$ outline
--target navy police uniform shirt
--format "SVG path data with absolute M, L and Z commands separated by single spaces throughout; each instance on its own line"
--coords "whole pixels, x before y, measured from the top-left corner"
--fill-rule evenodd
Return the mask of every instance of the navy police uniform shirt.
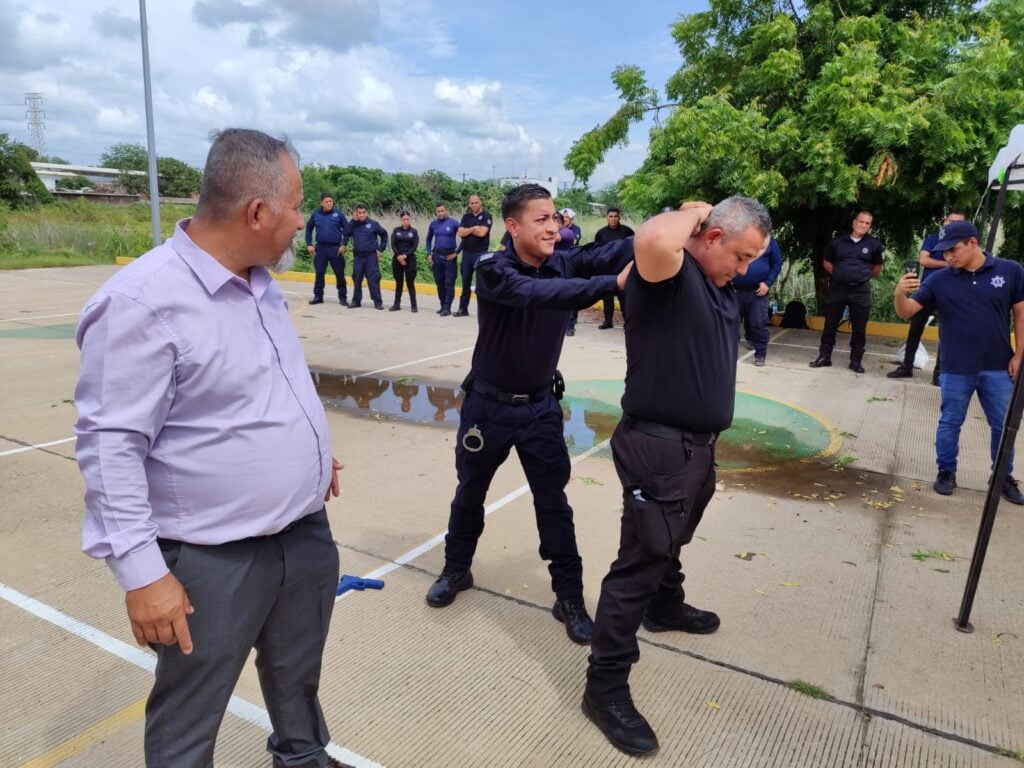
M 930 276 L 911 297 L 930 312 L 937 309 L 942 315 L 941 342 L 942 372 L 954 374 L 970 374 L 990 370 L 1007 370 L 1013 351 L 1010 341 L 1010 323 L 1013 306 L 1024 300 L 1024 268 L 1019 263 L 994 257 L 986 252 L 985 263 L 974 273 L 948 266 Z
M 560 355 L 570 315 L 581 306 L 587 306 L 617 291 L 617 275 L 633 257 L 633 238 L 601 246 L 590 245 L 552 254 L 540 267 L 532 267 L 519 259 L 512 244 L 501 252 L 483 254 L 479 259 L 476 271 L 479 331 L 472 362 L 472 374 L 485 382 L 507 392 L 522 394 L 538 392 L 550 385 Z
M 469 235 L 461 239 L 462 253 L 467 256 L 483 253 L 489 249 L 490 241 L 490 232 L 493 221 L 491 213 L 482 208 L 480 214 L 475 214 L 467 210 L 460 223 L 460 227 L 465 228 L 480 226 L 486 226 L 488 230 L 486 236 Z
M 442 220 L 436 218 L 430 222 L 426 237 L 426 250 L 429 255 L 435 252 L 447 255 L 455 252 L 457 244 L 456 240 L 459 224 L 451 215 Z
M 748 265 L 746 274 L 737 276 L 731 281 L 733 286 L 738 290 L 756 290 L 763 281 L 769 288 L 778 277 L 782 266 L 782 257 L 780 248 L 776 240 L 772 237 L 767 248 L 764 253 Z
M 830 241 L 823 256 L 823 260 L 833 263 L 831 281 L 844 285 L 857 286 L 867 283 L 871 278 L 872 266 L 883 264 L 883 247 L 878 239 L 867 234 L 856 242 L 847 234 Z
M 353 249 L 356 254 L 369 253 L 386 250 L 388 241 L 388 233 L 379 223 L 372 219 L 368 218 L 362 223 L 354 219 L 350 221 L 344 232 L 342 244 L 347 246 L 349 239 L 353 239 Z
M 318 245 L 339 245 L 342 241 L 343 235 L 347 222 L 344 214 L 335 207 L 330 212 L 326 212 L 320 207 L 312 213 L 307 222 L 305 232 L 305 241 L 307 245 L 312 245 L 312 238 L 313 230 L 316 229 L 316 241 Z
M 925 238 L 921 245 L 919 250 L 928 252 L 931 258 L 942 261 L 944 258 L 944 251 L 933 248 L 940 240 L 938 232 Z M 931 275 L 944 269 L 943 267 L 928 267 L 923 270 L 922 281 Z

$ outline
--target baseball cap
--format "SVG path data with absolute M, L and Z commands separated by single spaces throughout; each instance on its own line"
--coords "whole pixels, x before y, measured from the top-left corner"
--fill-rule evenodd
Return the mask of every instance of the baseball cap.
M 941 228 L 938 233 L 939 241 L 933 246 L 933 250 L 942 251 L 948 250 L 960 242 L 968 238 L 973 237 L 980 239 L 978 231 L 972 223 L 968 221 L 953 221 Z
M 567 207 L 558 211 L 564 216 L 575 219 L 577 213 L 572 209 Z

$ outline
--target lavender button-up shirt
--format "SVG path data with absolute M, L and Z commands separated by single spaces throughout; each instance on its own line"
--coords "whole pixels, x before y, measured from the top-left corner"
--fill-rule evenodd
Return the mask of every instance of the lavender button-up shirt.
M 85 305 L 76 336 L 82 359 L 75 399 L 78 410 L 77 459 L 86 484 L 83 550 L 92 557 L 105 558 L 124 590 L 146 586 L 168 573 L 156 537 L 207 545 L 272 534 L 321 507 L 332 476 L 332 457 L 327 422 L 281 293 L 266 270 L 252 267 L 248 284 L 194 244 L 187 234 L 188 220 L 182 220 L 171 239 L 115 274 Z

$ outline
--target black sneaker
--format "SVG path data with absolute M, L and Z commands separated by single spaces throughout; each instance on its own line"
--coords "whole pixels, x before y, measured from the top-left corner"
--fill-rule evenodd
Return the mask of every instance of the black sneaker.
M 565 624 L 567 634 L 573 642 L 582 645 L 590 645 L 593 628 L 593 622 L 586 609 L 583 598 L 573 599 L 557 600 L 552 609 L 552 614 L 556 620 Z
M 913 372 L 912 368 L 908 368 L 905 366 L 901 365 L 886 375 L 887 377 L 892 379 L 905 378 L 913 378 Z
M 642 755 L 654 753 L 659 748 L 658 739 L 646 719 L 637 711 L 631 699 L 607 703 L 594 701 L 588 694 L 584 693 L 581 706 L 583 712 L 602 732 L 613 746 L 630 755 Z
M 952 494 L 957 485 L 955 472 L 947 470 L 939 470 L 936 481 L 933 484 L 934 491 L 939 494 L 948 496 Z
M 832 362 L 830 357 L 823 355 L 819 355 L 817 358 L 809 363 L 809 366 L 813 368 L 830 367 L 832 366 Z
M 682 602 L 681 608 L 677 611 L 656 615 L 645 611 L 642 622 L 645 629 L 652 632 L 681 631 L 696 634 L 709 634 L 714 632 L 720 627 L 720 619 L 718 615 L 712 612 L 699 609 Z
M 427 603 L 433 607 L 445 607 L 454 602 L 458 592 L 467 590 L 473 587 L 474 583 L 471 571 L 456 571 L 445 568 L 440 576 L 431 587 L 426 596 Z
M 1007 475 L 1004 479 L 1001 491 L 1002 497 L 1008 501 L 1016 505 L 1020 505 L 1024 506 L 1024 495 L 1020 490 L 1018 482 L 1012 476 Z

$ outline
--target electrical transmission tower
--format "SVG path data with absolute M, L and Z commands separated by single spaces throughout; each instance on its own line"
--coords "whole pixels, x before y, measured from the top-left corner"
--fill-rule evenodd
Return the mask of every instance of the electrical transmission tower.
M 45 113 L 43 108 L 44 98 L 41 92 L 24 93 L 30 145 L 41 155 L 45 155 Z

